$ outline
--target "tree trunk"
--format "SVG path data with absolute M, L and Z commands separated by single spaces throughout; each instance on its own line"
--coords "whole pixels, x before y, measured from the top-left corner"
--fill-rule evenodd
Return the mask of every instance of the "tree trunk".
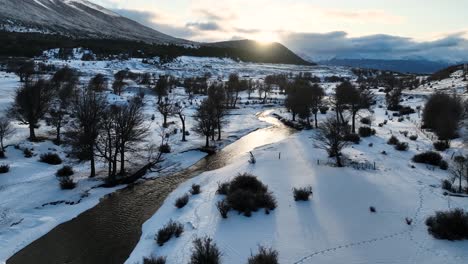
M 184 141 L 185 143 L 186 139 L 186 134 L 185 119 L 182 114 L 179 114 L 179 117 L 181 121 L 182 125 L 182 141 Z
M 206 143 L 205 147 L 208 148 L 209 146 L 209 134 L 207 134 L 206 137 Z
M 296 121 L 296 113 L 294 112 L 292 112 L 292 121 Z
M 335 154 L 336 156 L 337 167 L 343 167 L 341 160 L 340 154 L 338 153 Z
M 60 135 L 61 129 L 61 125 L 58 125 L 56 129 L 56 134 L 57 132 L 56 137 L 56 144 L 59 145 L 60 145 L 61 141 Z
M 95 161 L 94 150 L 94 146 L 92 146 L 90 147 L 91 153 L 90 151 L 91 155 L 91 163 L 90 168 L 91 166 L 90 178 L 92 178 L 96 176 Z
M 30 138 L 29 136 L 30 141 L 36 141 L 37 139 L 35 133 L 35 129 L 33 124 L 29 124 L 29 126 Z
M 313 115 L 315 116 L 314 120 L 315 118 L 315 127 L 318 128 L 318 123 L 317 116 L 317 112 Z
M 120 154 L 120 175 L 122 175 L 122 177 L 125 173 L 125 149 L 122 145 L 121 147 Z
M 221 140 L 221 122 L 222 121 L 218 120 L 217 128 L 218 132 L 218 140 L 217 138 L 218 141 Z
M 356 133 L 355 126 L 355 120 L 357 112 L 353 111 L 352 118 L 352 133 Z
M 169 127 L 167 125 L 167 114 L 163 114 L 164 121 L 163 126 L 165 128 Z

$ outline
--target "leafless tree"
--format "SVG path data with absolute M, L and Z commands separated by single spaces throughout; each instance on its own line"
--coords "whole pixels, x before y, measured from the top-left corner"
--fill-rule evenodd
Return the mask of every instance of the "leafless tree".
M 168 126 L 167 120 L 170 115 L 173 114 L 174 110 L 174 102 L 173 98 L 167 97 L 165 97 L 164 100 L 159 103 L 158 104 L 157 109 L 161 114 L 163 117 L 163 126 L 167 128 Z
M 216 120 L 214 112 L 213 105 L 208 99 L 204 99 L 199 106 L 196 111 L 194 118 L 196 122 L 195 131 L 204 136 L 205 136 L 206 142 L 205 147 L 209 147 L 209 140 L 214 128 L 216 124 Z
M 158 98 L 158 102 L 156 103 L 161 104 L 162 102 L 162 98 L 168 95 L 169 84 L 168 77 L 166 76 L 160 76 L 154 88 L 154 90 Z
M 218 140 L 221 140 L 222 126 L 224 123 L 224 119 L 228 111 L 226 107 L 226 93 L 224 87 L 225 86 L 212 84 L 208 90 L 208 99 L 214 112 L 215 119 L 216 123 L 213 129 L 217 129 Z M 211 135 L 214 136 L 214 133 Z
M 456 181 L 457 179 L 459 183 L 458 190 L 459 193 L 463 192 L 462 191 L 462 180 L 466 180 L 468 184 L 468 160 L 466 157 L 462 156 L 455 156 L 453 161 L 450 167 L 450 172 Z
M 185 110 L 185 106 L 182 101 L 179 101 L 175 103 L 173 109 L 173 113 L 178 116 L 181 122 L 182 128 L 182 141 L 186 141 L 186 119 Z
M 317 116 L 320 108 L 322 104 L 323 98 L 325 96 L 325 92 L 321 86 L 317 84 L 314 84 L 311 88 L 311 104 L 312 112 L 314 115 L 315 127 L 318 128 L 318 123 Z
M 35 128 L 40 120 L 44 117 L 48 110 L 53 97 L 53 91 L 48 81 L 41 79 L 35 82 L 26 82 L 16 92 L 13 104 L 9 111 L 10 115 L 25 124 L 29 125 L 30 134 L 29 139 L 33 141 L 37 140 L 35 133 Z
M 14 128 L 11 124 L 10 120 L 6 117 L 2 117 L 4 116 L 0 117 L 0 148 L 1 146 L 0 153 L 1 151 L 3 156 L 5 151 L 6 151 L 6 147 L 4 144 L 4 140 L 8 138 L 14 134 L 15 133 L 15 129 Z
M 101 92 L 107 90 L 108 86 L 107 80 L 105 76 L 102 74 L 97 74 L 92 78 L 91 78 L 88 85 L 88 89 L 95 92 Z
M 334 157 L 336 160 L 336 164 L 339 168 L 343 166 L 341 158 L 341 153 L 343 149 L 349 146 L 349 142 L 345 141 L 346 130 L 341 122 L 335 118 L 329 117 L 323 122 L 319 128 L 317 133 L 314 138 L 316 147 L 327 151 L 329 157 Z

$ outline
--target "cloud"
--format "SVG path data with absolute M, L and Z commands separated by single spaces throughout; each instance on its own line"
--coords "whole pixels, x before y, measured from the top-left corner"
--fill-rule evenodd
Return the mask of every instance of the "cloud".
M 193 28 L 202 31 L 218 31 L 222 30 L 222 28 L 218 23 L 214 22 L 190 22 L 186 24 L 187 29 L 188 28 Z
M 172 25 L 164 21 L 165 19 L 164 17 L 153 12 L 127 9 L 110 9 L 114 12 L 128 18 L 133 20 L 143 25 L 150 27 L 163 33 L 181 38 L 190 38 L 196 35 L 194 31 L 188 27 L 184 26 L 178 26 Z
M 435 40 L 427 41 L 417 41 L 411 38 L 381 34 L 372 35 L 360 37 L 350 37 L 346 32 L 340 31 L 335 32 L 323 33 L 281 33 L 282 44 L 283 43 L 294 51 L 316 60 L 335 58 L 355 58 L 378 59 L 391 59 L 424 58 L 432 60 L 440 60 L 459 61 L 468 59 L 468 41 L 464 36 L 465 32 L 451 34 Z
M 371 22 L 385 24 L 400 24 L 404 22 L 405 18 L 400 16 L 394 15 L 386 12 L 382 10 L 368 10 L 354 11 L 335 9 L 329 9 L 324 11 L 325 16 L 329 18 L 335 18 L 353 22 Z

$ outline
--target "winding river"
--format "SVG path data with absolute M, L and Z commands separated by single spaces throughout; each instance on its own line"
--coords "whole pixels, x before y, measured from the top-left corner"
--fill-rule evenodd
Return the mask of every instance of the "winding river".
M 208 156 L 190 167 L 172 175 L 166 176 L 129 186 L 102 199 L 98 205 L 86 211 L 75 218 L 58 226 L 45 235 L 18 252 L 7 261 L 8 264 L 24 264 L 29 263 L 42 264 L 63 263 L 86 264 L 124 263 L 138 242 L 142 233 L 141 228 L 144 222 L 148 219 L 160 208 L 167 196 L 183 182 L 204 172 L 221 168 L 227 165 L 232 160 L 256 148 L 283 140 L 293 133 L 291 129 L 285 126 L 274 117 L 269 116 L 272 110 L 267 110 L 257 115 L 260 120 L 270 123 L 270 127 L 257 130 L 239 139 L 214 155 Z

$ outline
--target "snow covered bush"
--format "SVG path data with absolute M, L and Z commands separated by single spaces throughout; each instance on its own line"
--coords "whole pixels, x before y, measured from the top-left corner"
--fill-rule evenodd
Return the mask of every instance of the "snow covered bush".
M 268 214 L 270 210 L 274 210 L 277 205 L 276 200 L 270 191 L 268 191 L 268 187 L 261 182 L 254 176 L 245 172 L 244 174 L 240 174 L 234 178 L 231 182 L 222 184 L 218 190 L 219 195 L 225 192 L 227 205 L 223 204 L 220 211 L 223 217 L 224 210 L 233 209 L 243 214 L 248 217 L 250 217 L 252 212 L 257 212 L 260 208 L 264 208 L 266 213 Z
M 227 183 L 218 183 L 218 187 L 217 194 L 223 195 L 227 195 L 229 190 L 229 183 L 225 182 Z
M 76 186 L 76 184 L 71 177 L 67 176 L 57 176 L 57 178 L 59 182 L 61 189 L 66 190 L 70 190 L 75 188 Z
M 312 191 L 312 187 L 310 186 L 306 187 L 300 188 L 295 188 L 293 189 L 294 199 L 296 201 L 308 201 L 313 192 Z
M 74 173 L 73 168 L 71 166 L 65 165 L 67 166 L 64 166 L 56 172 L 56 176 L 63 177 L 68 176 L 72 176 Z
M 146 258 L 147 257 L 143 258 L 143 264 L 165 264 L 166 262 L 166 258 L 164 257 L 154 257 Z
M 409 138 L 410 140 L 415 141 L 418 139 L 418 135 L 411 135 Z
M 466 212 L 462 209 L 455 209 L 451 211 L 441 212 L 436 212 L 435 216 L 431 216 L 426 220 L 426 224 L 428 228 L 429 233 L 438 239 L 457 240 L 461 240 L 468 239 L 468 212 Z
M 44 163 L 46 163 L 52 165 L 58 165 L 62 163 L 62 159 L 60 158 L 58 154 L 54 153 L 45 153 L 47 154 L 42 154 L 40 157 L 40 161 Z
M 399 144 L 399 142 L 398 138 L 393 135 L 392 135 L 388 141 L 387 140 L 387 144 L 391 145 L 395 145 Z
M 213 241 L 213 239 L 208 237 L 202 238 L 196 238 L 193 242 L 193 246 L 192 253 L 189 264 L 221 264 L 221 259 L 222 254 L 221 252 Z
M 449 180 L 445 179 L 441 181 L 441 188 L 444 190 L 452 192 L 453 190 L 453 183 Z
M 33 156 L 33 152 L 29 149 L 27 148 L 23 150 L 23 154 L 25 158 L 31 158 Z
M 159 151 L 162 153 L 167 154 L 171 152 L 171 148 L 169 144 L 164 144 L 159 147 Z
M 449 142 L 445 141 L 438 141 L 433 143 L 434 148 L 438 151 L 444 151 L 450 148 L 450 146 Z
M 201 193 L 201 186 L 196 184 L 193 184 L 190 191 L 192 195 L 197 195 Z
M 180 209 L 182 208 L 188 203 L 189 199 L 189 195 L 187 194 L 186 194 L 181 197 L 177 198 L 175 202 L 175 206 Z
M 360 137 L 369 137 L 373 135 L 375 135 L 376 131 L 370 127 L 364 126 L 362 127 L 360 127 L 358 131 Z
M 372 121 L 370 117 L 365 117 L 360 120 L 362 124 L 369 125 L 371 125 Z
M 409 146 L 407 142 L 399 142 L 399 143 L 395 145 L 395 149 L 399 151 L 407 151 L 409 148 Z
M 248 260 L 248 264 L 278 264 L 278 252 L 275 250 L 261 246 L 259 246 L 259 251 L 256 255 L 252 255 Z
M 8 173 L 10 169 L 10 166 L 7 164 L 3 164 L 1 165 L 0 166 L 0 174 Z
M 179 238 L 182 233 L 183 233 L 184 229 L 183 225 L 181 223 L 170 220 L 163 228 L 159 230 L 155 237 L 156 241 L 159 246 L 162 246 L 173 237 Z
M 429 151 L 415 155 L 412 159 L 413 162 L 418 163 L 422 163 L 431 165 L 435 166 L 439 166 L 440 165 L 442 160 L 442 156 L 439 153 L 431 151 Z
M 359 144 L 360 142 L 360 136 L 357 134 L 353 133 L 349 133 L 344 136 L 344 140 L 348 142 L 352 142 L 356 144 Z

